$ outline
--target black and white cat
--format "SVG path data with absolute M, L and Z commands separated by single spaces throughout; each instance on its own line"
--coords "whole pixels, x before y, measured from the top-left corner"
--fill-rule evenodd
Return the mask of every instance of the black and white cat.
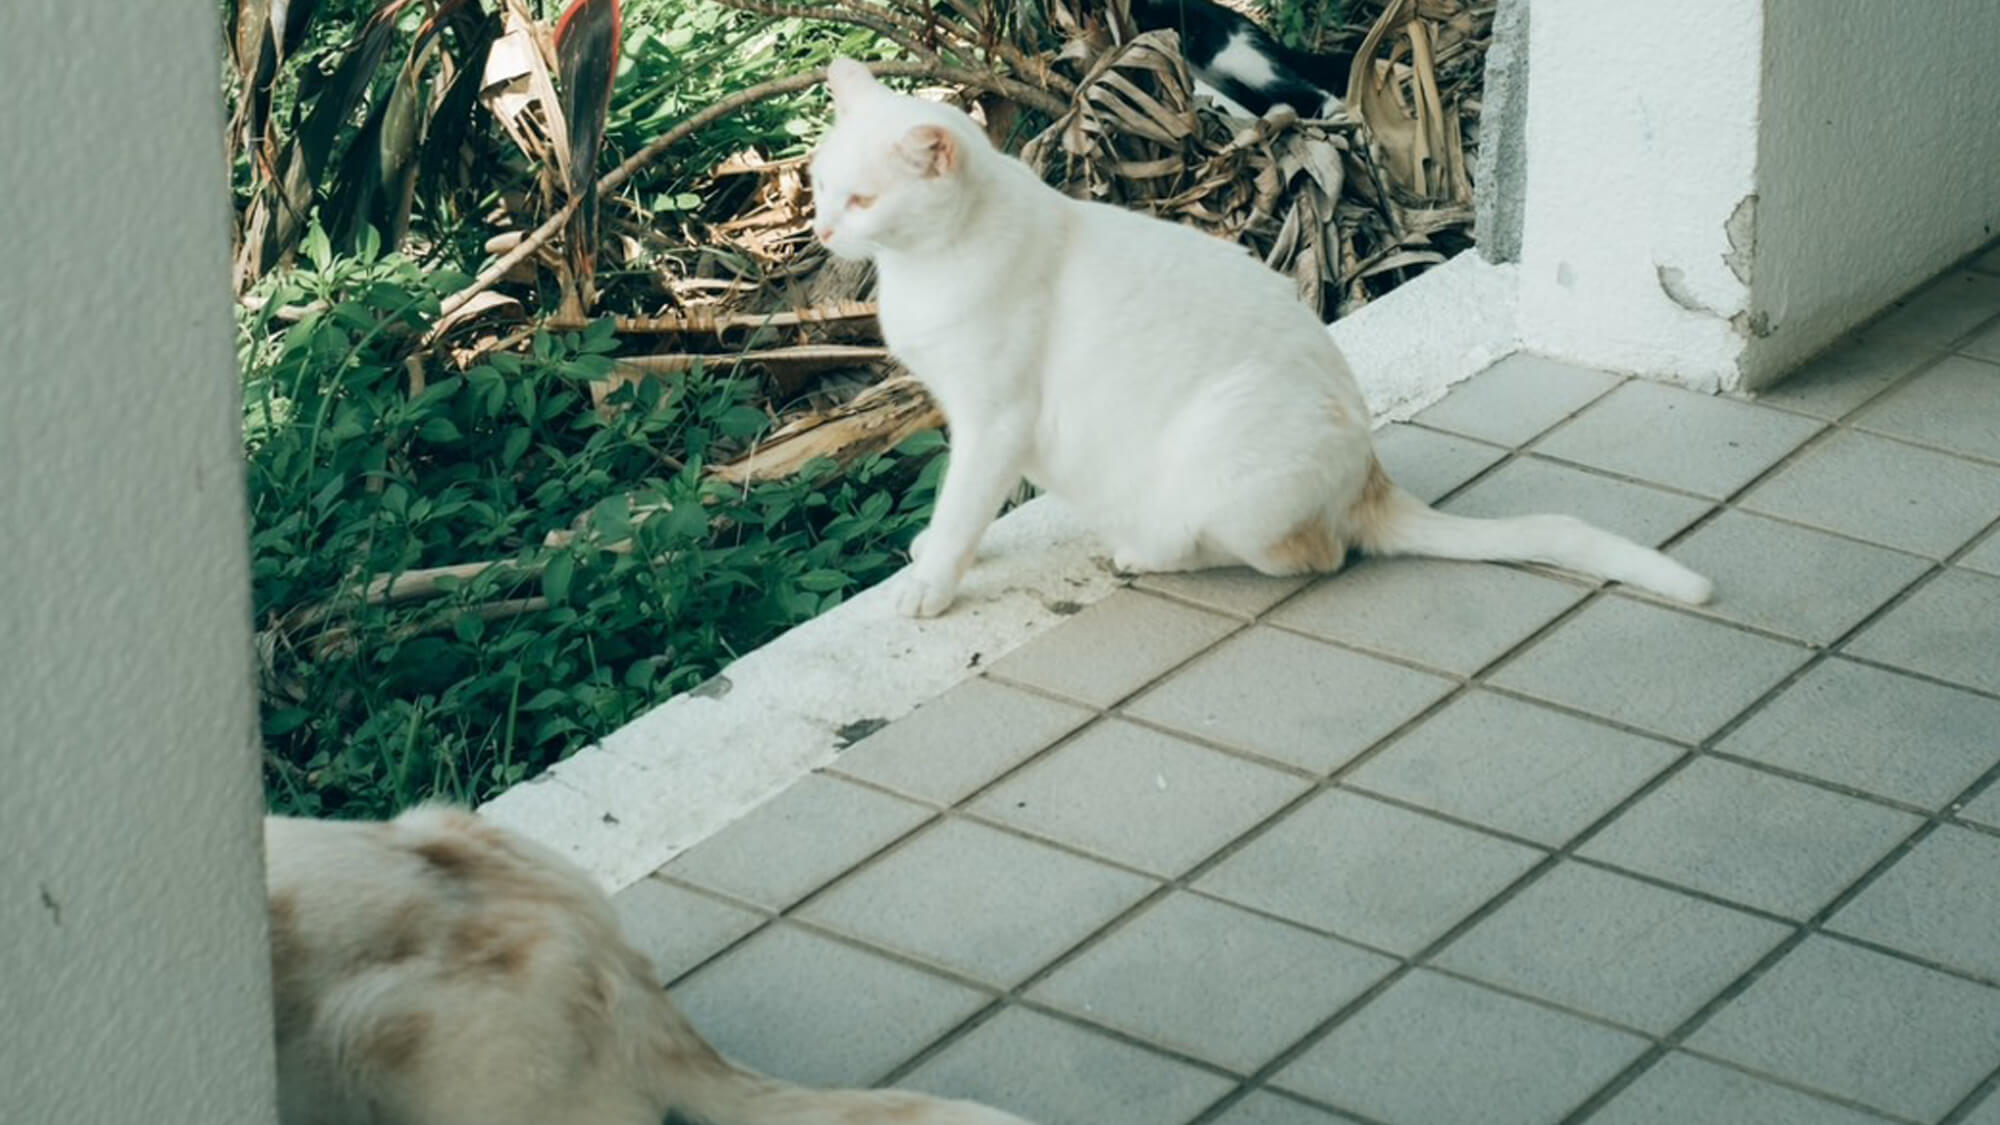
M 1351 51 L 1314 55 L 1284 46 L 1252 20 L 1211 0 L 1132 0 L 1132 15 L 1139 30 L 1173 29 L 1179 33 L 1183 51 L 1193 68 L 1196 92 L 1212 97 L 1225 110 L 1239 116 L 1260 117 L 1276 104 L 1287 104 L 1302 118 L 1328 117 L 1345 96 L 1353 60 Z

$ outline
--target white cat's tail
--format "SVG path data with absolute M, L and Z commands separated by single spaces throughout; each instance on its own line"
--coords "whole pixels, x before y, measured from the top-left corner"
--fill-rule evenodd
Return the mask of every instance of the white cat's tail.
M 1437 511 L 1390 482 L 1378 464 L 1371 464 L 1369 479 L 1351 514 L 1361 550 L 1372 554 L 1422 556 L 1464 560 L 1528 562 L 1554 566 L 1642 588 L 1688 604 L 1705 604 L 1713 594 L 1712 582 L 1665 555 L 1570 516 L 1546 514 L 1494 519 L 1461 517 Z
M 669 1122 L 705 1125 L 1031 1125 L 1018 1117 L 977 1103 L 940 1098 L 903 1090 L 818 1089 L 793 1085 L 735 1067 L 709 1052 L 704 1060 L 682 1059 L 672 1065 L 673 1075 Z

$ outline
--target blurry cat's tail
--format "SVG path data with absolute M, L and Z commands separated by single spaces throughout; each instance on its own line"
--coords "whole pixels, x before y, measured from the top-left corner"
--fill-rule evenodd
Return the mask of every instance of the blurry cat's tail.
M 1018 1117 L 977 1103 L 946 1099 L 902 1090 L 818 1089 L 789 1084 L 733 1066 L 701 1043 L 697 1055 L 668 1059 L 671 1074 L 670 1123 L 694 1125 L 1031 1125 Z
M 1389 481 L 1378 463 L 1371 463 L 1369 478 L 1349 517 L 1362 551 L 1380 555 L 1410 555 L 1467 560 L 1528 562 L 1554 566 L 1639 587 L 1688 604 L 1705 604 L 1713 594 L 1712 582 L 1665 555 L 1570 516 L 1543 514 L 1494 519 L 1470 518 L 1439 512 Z

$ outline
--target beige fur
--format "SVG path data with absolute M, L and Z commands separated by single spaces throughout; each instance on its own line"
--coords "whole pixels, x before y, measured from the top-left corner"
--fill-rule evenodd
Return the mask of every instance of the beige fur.
M 669 1111 L 702 1125 L 1023 1125 L 1019 1119 L 986 1107 L 896 1091 L 822 1091 L 800 1088 L 739 1069 L 716 1053 L 674 1009 L 645 958 L 623 940 L 608 900 L 570 863 L 460 810 L 431 805 L 382 824 L 268 818 L 266 840 L 281 1121 L 285 1125 L 658 1125 Z

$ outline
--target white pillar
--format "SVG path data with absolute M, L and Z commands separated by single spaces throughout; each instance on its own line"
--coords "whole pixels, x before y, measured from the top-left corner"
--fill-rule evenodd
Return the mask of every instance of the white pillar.
M 1871 0 L 1630 0 L 1531 0 L 1525 156 L 1491 190 L 1522 200 L 1520 335 L 1523 348 L 1576 362 L 1711 389 L 1754 389 L 1782 376 L 1883 306 L 1988 241 L 2000 230 L 2000 84 L 1992 81 L 1993 52 L 2000 39 L 2000 2 L 1944 0 L 1884 5 Z
M 1745 219 L 1754 208 L 1763 27 L 1761 5 L 1740 0 L 1678 0 L 1666 4 L 1625 0 L 1532 0 L 1529 18 L 1529 62 L 1521 253 L 1520 331 L 1523 348 L 1579 363 L 1712 389 L 1733 384 L 1748 335 L 1749 291 L 1741 244 Z
M 152 0 L 134 5 L 12 0 L 0 44 L 0 238 L 0 509 L 8 539 L 0 561 L 0 1120 L 15 1124 L 268 1125 L 274 1114 L 240 424 L 230 321 L 217 7 L 213 0 Z
M 1758 207 L 1752 305 L 1757 328 L 1742 362 L 1745 385 L 1756 387 L 1787 372 L 1861 319 L 2000 233 L 2000 84 L 1993 71 L 2000 54 L 2000 4 L 1992 0 L 1926 0 L 1888 5 L 1873 0 L 1766 0 L 1765 73 L 1758 161 Z

